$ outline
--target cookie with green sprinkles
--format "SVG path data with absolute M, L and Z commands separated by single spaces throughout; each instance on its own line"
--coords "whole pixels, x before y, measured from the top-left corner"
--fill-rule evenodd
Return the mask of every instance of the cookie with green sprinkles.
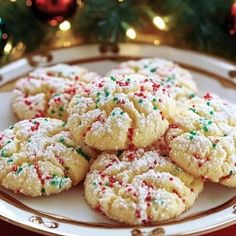
M 36 118 L 36 119 L 20 121 L 13 126 L 5 130 L 0 133 L 0 185 L 8 189 L 18 193 L 33 197 L 37 196 L 54 194 L 64 191 L 77 184 L 84 179 L 89 169 L 90 164 L 90 160 L 95 154 L 89 148 L 84 145 L 79 145 L 74 142 L 68 129 L 65 125 L 63 121 L 49 118 Z
M 69 106 L 69 110 L 68 126 L 75 139 L 79 142 L 83 142 L 89 146 L 102 151 L 107 150 L 119 150 L 131 147 L 145 147 L 149 145 L 164 134 L 170 122 L 175 114 L 175 101 L 171 98 L 166 90 L 158 83 L 147 76 L 136 74 L 131 75 L 121 75 L 101 78 L 100 80 L 95 81 L 90 84 L 88 93 L 82 95 L 77 93 L 73 98 Z
M 113 76 L 119 74 L 124 75 L 137 73 L 154 76 L 154 79 L 162 85 L 166 89 L 167 89 L 171 96 L 178 100 L 182 100 L 184 98 L 189 98 L 194 97 L 197 92 L 197 86 L 191 75 L 189 71 L 188 71 L 176 64 L 170 61 L 164 59 L 156 58 L 148 58 L 135 61 L 134 60 L 126 61 L 118 65 L 118 68 L 111 70 L 108 74 L 108 76 Z
M 85 196 L 86 200 L 92 209 L 107 216 L 110 219 L 132 225 L 139 225 L 161 221 L 170 219 L 178 216 L 192 206 L 199 194 L 203 189 L 203 180 L 194 177 L 175 165 L 168 157 L 163 157 L 156 151 L 139 149 L 137 150 L 127 150 L 123 152 L 105 152 L 100 155 L 91 166 L 90 171 L 87 175 L 85 182 Z
M 75 94 L 85 92 L 87 91 L 86 86 L 89 83 L 94 79 L 99 77 L 96 73 L 90 72 L 86 69 L 82 67 L 59 64 L 51 67 L 39 68 L 32 72 L 25 78 L 18 80 L 13 92 L 12 103 L 12 108 L 15 113 L 21 120 L 42 117 L 48 117 L 60 119 L 66 121 L 68 117 L 67 109 L 70 101 Z
M 184 169 L 195 176 L 231 187 L 236 187 L 236 106 L 222 99 L 216 95 L 211 93 L 207 93 L 201 97 L 196 97 L 187 101 L 178 108 L 175 123 L 171 125 L 165 136 L 166 142 L 168 143 L 170 151 L 169 155 L 171 159 Z

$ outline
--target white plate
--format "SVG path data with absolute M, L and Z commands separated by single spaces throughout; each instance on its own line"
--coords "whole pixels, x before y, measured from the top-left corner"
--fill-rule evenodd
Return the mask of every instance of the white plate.
M 84 200 L 82 184 L 68 191 L 61 194 L 48 197 L 30 198 L 16 195 L 2 189 L 0 191 L 0 218 L 7 221 L 22 227 L 49 235 L 61 235 L 102 236 L 106 235 L 121 236 L 143 236 L 180 235 L 197 235 L 215 230 L 233 224 L 236 220 L 236 189 L 227 188 L 219 185 L 208 183 L 194 206 L 187 212 L 177 219 L 171 221 L 138 228 L 127 226 L 113 222 L 94 212 L 88 207 Z M 35 65 L 50 64 L 62 62 L 79 64 L 88 68 L 101 74 L 105 74 L 108 70 L 117 65 L 118 60 L 125 59 L 147 57 L 160 57 L 176 61 L 191 71 L 199 87 L 203 91 L 212 91 L 233 102 L 236 102 L 236 88 L 235 77 L 236 66 L 229 62 L 193 52 L 162 46 L 157 47 L 152 45 L 136 44 L 120 44 L 120 53 L 116 54 L 109 52 L 105 54 L 100 54 L 98 45 L 84 45 L 71 48 L 55 50 L 42 55 L 35 55 L 28 58 L 24 58 L 7 65 L 0 69 L 0 104 L 0 130 L 4 129 L 15 122 L 16 120 L 12 113 L 10 106 L 10 101 L 12 82 L 15 78 L 19 77 L 33 69 Z

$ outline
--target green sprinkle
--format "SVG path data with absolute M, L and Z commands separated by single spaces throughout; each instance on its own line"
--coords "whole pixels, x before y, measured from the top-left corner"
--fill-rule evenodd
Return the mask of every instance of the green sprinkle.
M 196 131 L 190 131 L 190 134 L 193 135 L 197 135 Z
M 155 98 L 153 98 L 152 102 L 156 102 L 158 100 Z
M 60 137 L 59 140 L 60 142 L 68 148 L 73 148 L 74 150 L 74 147 L 70 145 L 65 142 L 65 138 L 64 137 Z
M 142 102 L 143 104 L 143 100 L 141 98 L 138 102 L 141 104 Z
M 96 182 L 93 182 L 92 185 L 95 186 L 97 185 Z
M 9 127 L 9 129 L 13 129 L 15 127 L 13 125 Z
M 7 144 L 11 143 L 11 140 L 9 140 L 8 142 L 7 140 Z
M 31 141 L 31 139 L 30 139 L 26 142 L 30 143 Z
M 18 174 L 23 171 L 23 168 L 21 167 L 19 167 L 15 173 Z
M 59 111 L 63 111 L 62 112 L 65 110 L 63 109 L 65 108 L 61 107 L 60 106 Z
M 209 107 L 210 106 L 210 102 L 209 101 L 206 103 Z
M 215 113 L 212 111 L 210 111 L 210 114 L 213 115 Z
M 60 137 L 59 140 L 60 142 L 64 143 L 65 139 L 64 137 Z
M 110 186 L 110 184 L 111 183 L 107 182 L 106 181 L 105 186 Z
M 7 162 L 8 164 L 13 162 L 13 159 L 9 159 Z
M 228 136 L 228 134 L 224 134 L 224 137 Z
M 41 191 L 41 193 L 45 194 L 46 193 L 44 188 L 42 188 Z
M 117 102 L 118 100 L 117 96 L 116 98 L 115 96 L 113 99 L 114 102 Z
M 62 188 L 65 183 L 66 183 L 65 179 L 64 179 L 61 177 L 53 175 L 51 180 L 50 183 L 52 185 L 56 186 L 58 188 Z
M 191 136 L 189 137 L 191 141 L 192 140 L 194 139 L 194 136 Z
M 197 135 L 196 131 L 190 131 L 190 138 L 189 136 L 190 140 L 193 140 L 195 138 L 193 137 Z
M 98 97 L 102 94 L 100 92 L 97 92 L 97 97 Z
M 218 145 L 215 143 L 214 143 L 212 144 L 212 148 L 214 148 Z
M 195 93 L 193 93 L 189 95 L 189 98 L 194 98 L 196 96 Z
M 234 173 L 234 171 L 232 170 L 230 170 L 229 175 L 233 175 Z
M 150 72 L 154 73 L 156 70 L 156 68 L 152 68 L 154 69 L 150 69 Z
M 197 114 L 197 111 L 193 108 L 189 108 L 189 110 Z
M 168 77 L 166 81 L 166 82 L 170 82 L 170 81 L 175 79 L 175 75 L 172 75 Z
M 109 89 L 104 89 L 105 96 L 108 97 L 110 94 L 108 90 Z
M 208 127 L 207 126 L 203 126 L 203 130 L 206 132 L 208 132 Z
M 127 78 L 127 82 L 130 82 L 132 80 L 129 78 Z
M 47 122 L 49 120 L 46 118 L 43 120 Z
M 87 154 L 80 148 L 77 148 L 76 151 L 78 154 L 82 156 L 88 161 L 92 158 Z
M 116 81 L 115 77 L 112 76 L 110 77 L 112 81 Z
M 123 110 L 121 113 L 120 111 L 120 115 L 123 115 L 124 114 Z
M 2 150 L 0 155 L 3 157 L 8 157 L 8 155 L 6 151 L 7 150 L 2 149 L 4 150 Z
M 157 200 L 158 199 L 154 199 L 151 201 L 155 204 L 157 204 L 163 206 L 165 202 L 163 199 Z
M 55 110 L 51 110 L 51 114 L 55 114 Z
M 62 127 L 65 127 L 67 123 L 65 122 L 63 122 Z
M 208 125 L 211 125 L 213 122 L 209 120 L 208 123 Z
M 153 109 L 156 110 L 159 108 L 157 106 L 153 106 Z
M 116 113 L 114 112 L 113 111 L 112 116 L 115 116 Z
M 52 98 L 59 96 L 60 96 L 60 93 L 57 93 L 53 95 Z

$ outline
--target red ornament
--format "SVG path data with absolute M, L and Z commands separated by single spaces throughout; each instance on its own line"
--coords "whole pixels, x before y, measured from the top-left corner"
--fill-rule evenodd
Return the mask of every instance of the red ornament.
M 26 5 L 31 8 L 35 15 L 41 19 L 42 20 L 47 21 L 50 25 L 55 26 L 74 14 L 76 10 L 78 3 L 77 5 L 77 0 L 26 0 Z
M 236 37 L 236 2 L 232 5 L 231 9 L 229 21 L 229 34 L 235 37 Z

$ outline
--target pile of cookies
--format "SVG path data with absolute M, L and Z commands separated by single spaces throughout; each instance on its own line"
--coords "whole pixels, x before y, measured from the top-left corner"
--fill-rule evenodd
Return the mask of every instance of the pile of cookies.
M 82 67 L 62 64 L 50 67 L 37 69 L 26 77 L 17 81 L 12 98 L 12 109 L 21 121 L 0 133 L 0 182 L 3 187 L 28 196 L 48 195 L 64 191 L 84 180 L 85 198 L 91 208 L 113 220 L 133 225 L 166 220 L 176 217 L 191 207 L 202 190 L 205 181 L 210 181 L 236 188 L 236 107 L 211 92 L 202 96 L 198 95 L 197 87 L 189 72 L 172 62 L 156 58 L 124 62 L 103 77 Z

